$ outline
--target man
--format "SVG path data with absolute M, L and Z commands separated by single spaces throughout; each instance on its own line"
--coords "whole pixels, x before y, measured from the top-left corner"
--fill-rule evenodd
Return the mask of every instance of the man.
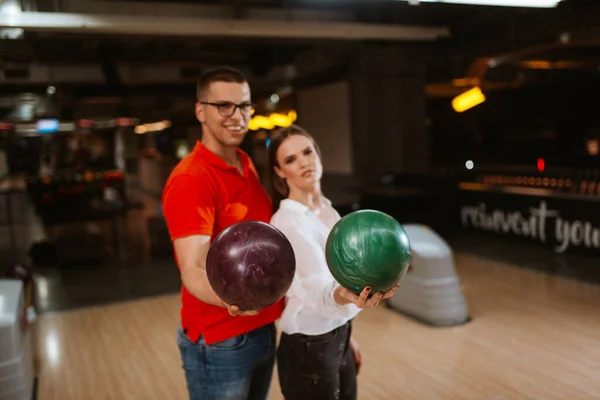
M 197 91 L 196 116 L 202 126 L 203 134 L 193 151 L 175 167 L 166 183 L 163 195 L 164 214 L 174 246 L 175 254 L 182 280 L 182 292 L 181 325 L 178 332 L 178 341 L 190 399 L 250 400 L 267 399 L 275 358 L 275 334 L 274 321 L 280 317 L 283 309 L 283 300 L 268 308 L 257 311 L 241 312 L 237 306 L 224 303 L 211 288 L 206 275 L 206 257 L 212 240 L 227 227 L 242 220 L 257 220 L 269 222 L 272 214 L 270 199 L 261 185 L 254 166 L 247 154 L 239 148 L 247 132 L 252 109 L 250 88 L 246 79 L 239 71 L 228 67 L 220 67 L 207 72 L 198 80 Z

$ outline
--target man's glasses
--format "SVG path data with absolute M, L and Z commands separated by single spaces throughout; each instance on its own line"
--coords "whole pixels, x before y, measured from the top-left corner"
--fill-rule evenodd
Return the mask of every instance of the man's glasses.
M 213 106 L 217 108 L 218 112 L 221 116 L 228 117 L 232 116 L 235 112 L 238 107 L 242 114 L 250 114 L 254 106 L 252 103 L 245 102 L 245 103 L 236 104 L 229 102 L 214 103 L 212 102 L 199 102 L 202 104 Z

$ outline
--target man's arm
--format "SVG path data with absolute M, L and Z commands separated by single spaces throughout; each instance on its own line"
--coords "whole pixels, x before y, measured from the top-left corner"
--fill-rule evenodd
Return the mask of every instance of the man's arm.
M 179 264 L 182 282 L 189 293 L 203 302 L 211 305 L 228 308 L 230 315 L 257 315 L 258 311 L 239 312 L 239 307 L 233 305 L 229 305 L 219 298 L 212 288 L 207 278 L 206 265 L 207 254 L 210 247 L 210 241 L 211 237 L 207 235 L 193 235 L 173 240 L 174 247 Z
M 210 285 L 207 277 L 206 268 L 206 264 L 207 254 L 210 247 L 210 236 L 206 235 L 193 235 L 173 240 L 174 247 L 179 264 L 182 282 L 190 294 L 202 301 L 209 304 L 226 308 L 226 304 L 219 298 Z

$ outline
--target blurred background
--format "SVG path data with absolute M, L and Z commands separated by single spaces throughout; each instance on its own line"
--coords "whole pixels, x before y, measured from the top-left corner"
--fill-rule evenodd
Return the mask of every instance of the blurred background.
M 207 68 L 225 64 L 241 69 L 248 77 L 256 105 L 243 149 L 251 156 L 263 180 L 267 177 L 266 151 L 272 129 L 296 123 L 310 131 L 322 149 L 324 170 L 323 191 L 342 215 L 365 207 L 387 212 L 402 223 L 428 227 L 457 254 L 456 269 L 465 282 L 477 282 L 481 294 L 465 292 L 474 324 L 486 297 L 521 299 L 538 292 L 537 310 L 554 309 L 554 300 L 572 307 L 558 315 L 541 313 L 539 330 L 569 316 L 594 328 L 593 315 L 576 313 L 598 304 L 597 286 L 600 280 L 600 2 L 596 0 L 465 1 L 395 0 L 0 0 L 0 269 L 8 279 L 25 281 L 24 306 L 41 326 L 37 354 L 40 398 L 114 399 L 184 398 L 185 389 L 170 324 L 160 340 L 168 350 L 170 388 L 165 397 L 143 377 L 104 378 L 95 368 L 77 378 L 76 390 L 61 376 L 79 364 L 63 355 L 74 335 L 82 338 L 111 328 L 112 320 L 98 317 L 83 323 L 53 318 L 100 307 L 167 296 L 164 313 L 167 323 L 176 324 L 180 280 L 159 202 L 163 186 L 173 166 L 191 151 L 203 134 L 194 114 L 196 79 Z M 484 387 L 477 393 L 451 386 L 460 380 L 450 373 L 443 397 L 440 392 L 404 393 L 402 398 L 515 398 L 598 398 L 599 382 L 585 369 L 585 380 L 538 393 L 541 387 L 507 383 L 508 393 Z M 366 386 L 387 387 L 377 398 L 396 399 L 399 388 L 366 375 Z M 400 318 L 390 329 L 404 329 L 414 321 L 380 309 L 377 319 Z M 564 359 L 580 360 L 572 348 L 564 348 Z M 56 373 L 44 381 L 44 365 Z M 152 329 L 147 319 L 134 329 Z M 498 289 L 499 281 L 519 291 Z M 567 304 L 560 287 L 570 287 Z M 127 348 L 122 337 L 111 339 Z M 131 379 L 119 389 L 119 379 Z M 375 342 L 366 351 L 378 352 Z M 554 359 L 541 357 L 533 364 Z

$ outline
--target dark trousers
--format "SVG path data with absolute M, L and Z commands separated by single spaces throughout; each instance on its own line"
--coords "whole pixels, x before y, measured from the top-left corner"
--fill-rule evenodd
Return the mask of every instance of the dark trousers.
M 280 343 L 277 352 L 277 365 L 280 384 L 282 392 L 286 400 L 355 400 L 357 396 L 356 367 L 349 341 L 351 332 L 351 323 L 347 324 L 323 335 L 311 336 L 299 334 L 288 335 L 282 332 Z

